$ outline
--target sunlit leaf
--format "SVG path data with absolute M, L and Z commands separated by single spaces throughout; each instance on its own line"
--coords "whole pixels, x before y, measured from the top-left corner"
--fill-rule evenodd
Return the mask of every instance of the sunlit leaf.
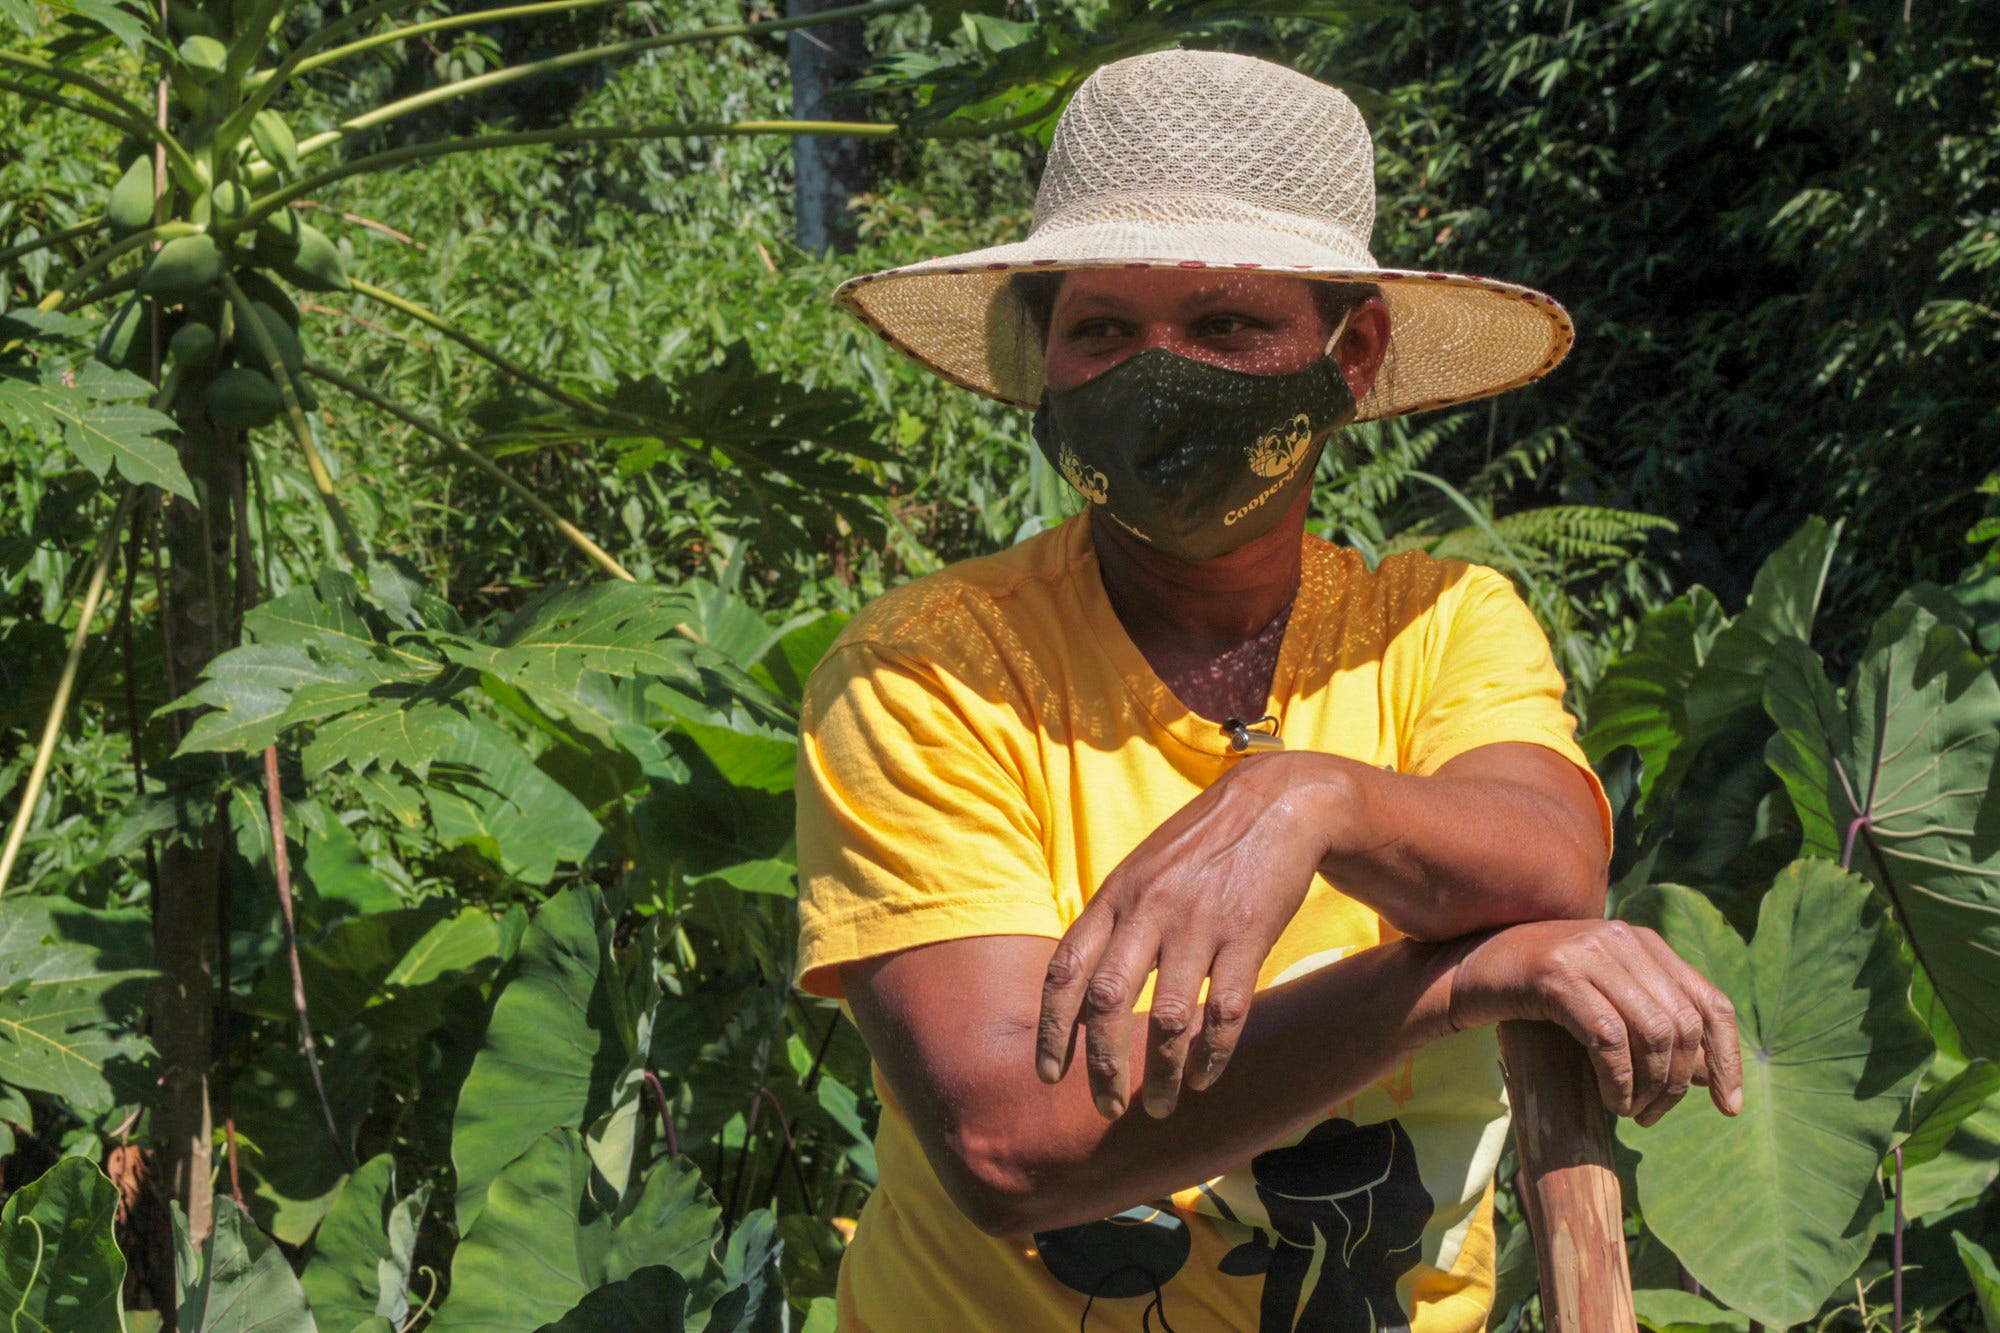
M 1807 849 L 1844 858 L 1894 898 L 1924 970 L 1954 1020 L 1968 1054 L 2000 1059 L 2000 997 L 1996 997 L 1994 960 L 2000 953 L 2000 683 L 1959 632 L 1912 605 L 1901 605 L 1879 619 L 1843 699 L 1835 692 L 1815 654 L 1799 643 L 1781 644 L 1766 689 L 1766 707 L 1781 729 L 1768 748 L 1769 762 L 1783 779 L 1805 830 Z
M 1907 1002 L 1907 974 L 1895 928 L 1865 882 L 1822 860 L 1805 860 L 1783 871 L 1762 902 L 1755 936 L 1747 945 L 1711 903 L 1690 889 L 1660 885 L 1632 898 L 1621 915 L 1657 930 L 1677 952 L 1727 994 L 1735 1006 L 1743 1056 L 1744 1108 L 1734 1119 L 1720 1116 L 1704 1097 L 1688 1097 L 1649 1130 L 1621 1119 L 1620 1140 L 1639 1154 L 1637 1202 L 1648 1226 L 1719 1300 L 1766 1323 L 1783 1326 L 1809 1319 L 1864 1258 L 1882 1207 L 1877 1172 L 1913 1085 L 1931 1054 L 1930 1042 Z
M 123 1333 L 119 1295 L 127 1266 L 114 1235 L 114 1217 L 120 1201 L 117 1189 L 91 1161 L 80 1157 L 64 1157 L 42 1175 L 13 1192 L 0 1212 L 0 1305 L 12 1318 L 12 1327 L 21 1330 L 62 1330 L 66 1333 Z

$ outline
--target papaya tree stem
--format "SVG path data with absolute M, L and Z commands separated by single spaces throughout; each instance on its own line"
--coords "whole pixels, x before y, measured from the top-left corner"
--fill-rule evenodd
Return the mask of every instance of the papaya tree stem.
M 188 184 L 199 183 L 199 174 L 193 159 L 172 135 L 156 124 L 143 109 L 105 90 L 117 109 L 73 100 L 48 89 L 7 79 L 0 79 L 0 90 L 94 119 L 141 139 L 158 144 L 165 149 L 177 174 Z M 103 87 L 94 80 L 8 52 L 0 52 L 0 66 L 48 76 L 61 82 L 90 89 Z
M 77 622 L 13 823 L 0 854 L 0 893 L 4 893 L 32 819 L 56 749 L 92 623 L 99 607 L 127 518 L 141 488 L 127 484 L 113 516 L 100 539 L 88 582 L 79 605 Z
M 0 265 L 8 264 L 19 258 L 37 251 L 87 237 L 101 231 L 106 225 L 105 219 L 101 216 L 69 228 L 43 234 L 32 240 L 9 247 L 0 249 Z
M 410 317 L 439 333 L 551 399 L 581 411 L 610 416 L 617 415 L 607 407 L 564 389 L 501 352 L 496 348 L 461 329 L 441 315 L 407 298 L 359 279 L 350 279 L 350 287 L 358 294 Z
M 290 71 L 295 75 L 386 45 L 462 27 L 624 4 L 631 0 L 546 0 L 542 2 L 462 13 L 382 32 L 302 60 Z M 876 0 L 871 2 L 792 18 L 714 26 L 663 35 L 650 41 L 648 49 L 738 37 L 748 37 L 902 11 L 911 8 L 916 0 Z
M 169 221 L 136 233 L 104 248 L 84 261 L 62 280 L 62 284 L 45 295 L 37 308 L 47 311 L 59 308 L 71 292 L 117 259 L 156 241 L 168 241 L 198 234 L 204 231 L 203 227 L 183 221 Z
M 87 92 L 124 118 L 142 123 L 148 118 L 145 110 L 102 82 L 80 72 L 10 50 L 0 49 L 0 66 L 40 77 Z
M 331 474 L 312 436 L 311 427 L 274 339 L 232 275 L 225 272 L 219 281 L 236 315 L 238 325 L 246 332 L 264 360 L 279 391 L 292 432 L 303 453 L 314 484 L 338 534 L 343 553 L 356 570 L 365 569 L 368 562 L 366 548 L 338 496 Z
M 302 363 L 302 370 L 391 415 L 444 446 L 454 458 L 478 469 L 528 506 L 595 565 L 614 578 L 631 582 L 638 581 L 626 568 L 576 525 L 564 518 L 531 489 L 518 481 L 488 457 L 400 404 L 331 369 L 309 360 Z
M 224 126 L 225 135 L 232 130 L 237 136 L 286 82 L 313 70 L 382 47 L 452 29 L 623 4 L 630 0 L 544 0 L 540 2 L 462 13 L 388 30 L 313 55 L 316 47 L 305 43 L 291 57 L 269 70 L 246 74 L 243 87 L 251 94 Z M 794 18 L 713 26 L 646 39 L 639 51 L 738 37 L 748 37 L 910 9 L 916 0 L 875 0 L 871 2 Z M 605 58 L 631 53 L 629 43 L 598 47 L 576 55 Z
M 561 70 L 622 58 L 668 47 L 748 33 L 779 31 L 909 7 L 915 0 L 890 0 L 885 4 L 861 5 L 794 19 L 672 33 L 585 48 L 476 75 L 385 104 L 341 123 L 336 129 L 308 137 L 298 144 L 301 160 L 351 135 L 436 105 Z M 437 26 L 490 20 L 509 11 L 488 11 L 437 21 Z M 526 11 L 569 7 L 559 1 L 555 4 L 522 7 Z
M 414 144 L 369 155 L 335 166 L 260 197 L 230 229 L 232 233 L 248 230 L 294 200 L 317 193 L 333 183 L 355 175 L 374 174 L 399 165 L 464 153 L 510 148 L 597 142 L 642 141 L 670 138 L 781 135 L 845 136 L 887 138 L 905 133 L 900 125 L 868 122 L 820 122 L 775 120 L 704 123 L 677 123 L 634 126 L 592 126 L 474 136 Z

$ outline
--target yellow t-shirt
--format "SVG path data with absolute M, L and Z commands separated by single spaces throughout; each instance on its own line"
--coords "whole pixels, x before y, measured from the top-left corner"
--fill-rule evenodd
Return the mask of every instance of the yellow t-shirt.
M 1102 587 L 1087 523 L 1080 518 L 995 556 L 962 563 L 881 598 L 855 618 L 813 676 L 804 705 L 799 779 L 800 985 L 837 998 L 839 964 L 946 939 L 1001 934 L 1059 937 L 1112 869 L 1155 828 L 1236 762 L 1219 727 L 1181 706 L 1124 632 Z M 1307 1131 L 1224 1176 L 1096 1224 L 1032 1236 L 991 1238 L 970 1225 L 945 1194 L 905 1115 L 880 1079 L 879 1179 L 840 1270 L 840 1328 L 878 1333 L 997 1333 L 1079 1329 L 1209 1333 L 1377 1330 L 1453 1333 L 1484 1328 L 1494 1282 L 1490 1184 L 1508 1123 L 1494 1034 L 1483 1028 L 1438 1042 Z M 1369 571 L 1357 554 L 1311 538 L 1268 703 L 1286 743 L 1424 775 L 1477 745 L 1538 742 L 1570 758 L 1588 775 L 1545 638 L 1507 579 L 1489 569 L 1407 553 Z M 1260 987 L 1290 979 L 1395 934 L 1374 912 L 1318 878 L 1261 971 Z

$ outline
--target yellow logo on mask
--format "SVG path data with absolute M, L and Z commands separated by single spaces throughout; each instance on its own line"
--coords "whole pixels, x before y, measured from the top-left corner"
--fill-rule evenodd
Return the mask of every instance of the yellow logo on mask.
M 1248 449 L 1248 464 L 1256 474 L 1266 477 L 1274 477 L 1286 474 L 1296 466 L 1310 446 L 1312 437 L 1311 421 L 1307 413 L 1299 413 L 1288 422 L 1264 433 Z

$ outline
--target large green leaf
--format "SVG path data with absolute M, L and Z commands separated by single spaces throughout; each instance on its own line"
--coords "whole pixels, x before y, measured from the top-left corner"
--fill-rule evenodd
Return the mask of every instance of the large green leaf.
M 1701 1098 L 1688 1098 L 1649 1130 L 1621 1120 L 1618 1137 L 1638 1154 L 1638 1204 L 1648 1225 L 1719 1300 L 1770 1324 L 1787 1325 L 1807 1319 L 1864 1258 L 1881 1208 L 1877 1170 L 1932 1047 L 1906 998 L 1908 980 L 1897 932 L 1864 881 L 1823 860 L 1806 860 L 1782 871 L 1761 905 L 1756 935 L 1748 946 L 1704 896 L 1677 886 L 1658 886 L 1633 897 L 1622 915 L 1657 930 L 1679 954 L 1726 992 L 1736 1007 L 1744 1064 L 1744 1111 L 1723 1119 Z
M 1814 518 L 1788 539 L 1759 569 L 1743 612 L 1726 620 L 1714 596 L 1700 586 L 1643 620 L 1634 647 L 1610 666 L 1590 699 L 1589 725 L 1580 739 L 1591 759 L 1599 762 L 1621 745 L 1632 745 L 1641 757 L 1640 809 L 1647 813 L 1656 795 L 1672 796 L 1703 744 L 1720 732 L 1735 713 L 1759 703 L 1774 647 L 1780 641 L 1808 639 L 1839 531 Z
M 501 990 L 481 1047 L 462 1086 L 453 1128 L 452 1155 L 458 1178 L 456 1212 L 461 1233 L 469 1231 L 480 1215 L 488 1185 L 501 1170 L 551 1128 L 584 1126 L 609 1106 L 611 1090 L 628 1059 L 625 1041 L 614 1025 L 606 986 L 602 982 L 604 937 L 609 927 L 600 893 L 593 887 L 578 887 L 556 894 L 537 913 L 521 946 L 519 972 Z
M 45 434 L 60 437 L 79 461 L 101 479 L 113 468 L 132 484 L 151 484 L 193 502 L 197 498 L 172 445 L 159 438 L 176 428 L 172 419 L 138 402 L 152 390 L 139 376 L 88 361 L 66 385 L 52 372 L 0 365 L 0 431 Z
M 179 1323 L 180 1333 L 317 1333 L 317 1326 L 303 1291 L 284 1255 L 225 1194 L 214 1199 L 213 1231 L 197 1255 L 187 1243 L 185 1223 L 176 1206 L 175 1219 L 181 1253 Z
M 270 1045 L 236 1075 L 231 1088 L 241 1170 L 254 1216 L 273 1236 L 290 1245 L 303 1244 L 332 1205 L 346 1175 L 332 1144 L 304 1055 L 289 1043 Z M 321 1031 L 318 1052 L 322 1077 L 344 1152 L 351 1152 L 358 1127 L 369 1107 L 379 1073 L 369 1032 L 356 1028 L 337 1036 Z
M 327 1333 L 354 1333 L 358 1329 L 373 1329 L 370 1320 L 386 1321 L 389 1328 L 402 1328 L 410 1312 L 409 1285 L 417 1233 L 431 1189 L 427 1183 L 405 1198 L 397 1199 L 394 1159 L 386 1152 L 363 1164 L 348 1180 L 314 1237 L 311 1253 L 299 1277 L 318 1324 Z
M 117 960 L 76 936 L 96 914 L 47 898 L 10 897 L 0 902 L 0 1083 L 56 1094 L 81 1112 L 105 1110 L 136 1089 L 135 1076 L 151 1049 L 127 1022 L 143 1000 L 146 970 L 116 967 Z
M 686 599 L 669 589 L 615 580 L 585 588 L 558 591 L 534 602 L 501 629 L 490 644 L 467 639 L 448 640 L 447 649 L 454 661 L 492 675 L 529 693 L 572 691 L 587 672 L 621 676 L 640 675 L 692 681 L 695 645 L 679 631 L 690 613 Z
M 1910 1132 L 1901 1146 L 1906 1169 L 1931 1161 L 1941 1153 L 1962 1123 L 1975 1114 L 2000 1090 L 2000 1065 L 1982 1059 L 1971 1062 L 1950 1078 L 1928 1089 L 1919 1098 L 1913 1111 Z
M 1960 1233 L 1954 1231 L 1953 1238 L 1971 1282 L 1985 1333 L 2000 1333 L 2000 1269 L 1986 1250 Z
M 1640 624 L 1633 647 L 1612 663 L 1589 699 L 1589 724 L 1580 737 L 1589 757 L 1598 764 L 1619 747 L 1629 745 L 1637 751 L 1641 762 L 1639 791 L 1642 809 L 1688 732 L 1685 708 L 1686 692 L 1725 617 L 1717 600 L 1699 585 L 1675 601 L 1648 614 Z
M 2000 683 L 1959 632 L 1914 605 L 1900 605 L 1879 620 L 1843 698 L 1834 691 L 1814 653 L 1797 643 L 1781 644 L 1766 689 L 1766 707 L 1781 729 L 1768 748 L 1769 763 L 1783 778 L 1805 830 L 1807 850 L 1846 858 L 1892 897 L 1923 966 L 1971 1054 L 2000 1059 L 2000 773 Z
M 532 755 L 496 725 L 478 717 L 465 718 L 455 741 L 436 752 L 429 800 L 435 829 L 446 845 L 469 845 L 510 875 L 530 884 L 547 884 L 559 862 L 583 862 L 602 833 L 598 822 L 575 796 L 536 766 Z
M 454 1254 L 449 1295 L 431 1328 L 438 1333 L 527 1333 L 568 1316 L 593 1290 L 631 1278 L 649 1267 L 664 1266 L 689 1281 L 704 1268 L 720 1214 L 691 1166 L 681 1159 L 663 1160 L 616 1210 L 607 1210 L 589 1192 L 593 1164 L 577 1132 L 564 1128 L 541 1134 L 490 1183 L 484 1206 Z
M 684 1313 L 689 1293 L 687 1281 L 668 1267 L 657 1265 L 641 1269 L 628 1277 L 593 1290 L 561 1319 L 545 1325 L 537 1333 L 682 1333 L 686 1326 Z
M 13 1192 L 0 1212 L 0 1309 L 7 1312 L 17 1333 L 119 1333 L 122 1329 L 121 1289 L 126 1266 L 114 1236 L 114 1216 L 119 1200 L 118 1190 L 87 1158 L 65 1157 L 39 1178 Z

